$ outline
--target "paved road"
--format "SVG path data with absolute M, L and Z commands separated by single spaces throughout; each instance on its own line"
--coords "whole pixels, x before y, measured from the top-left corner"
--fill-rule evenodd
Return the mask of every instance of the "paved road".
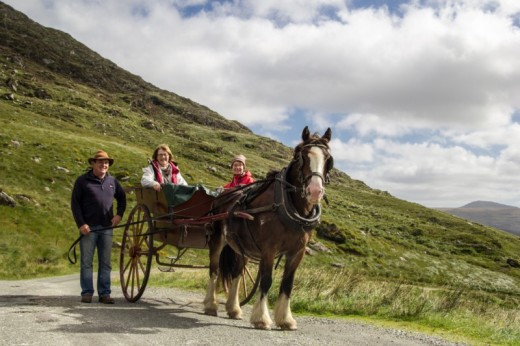
M 212 317 L 201 314 L 203 295 L 179 290 L 148 287 L 138 303 L 127 303 L 118 287 L 114 286 L 116 305 L 105 305 L 97 303 L 83 304 L 79 302 L 79 279 L 78 274 L 60 277 L 19 281 L 0 281 L 0 340 L 3 345 L 126 345 L 250 345 L 394 345 L 412 346 L 421 345 L 456 345 L 436 338 L 398 330 L 378 328 L 365 324 L 333 319 L 297 316 L 299 330 L 290 332 L 278 330 L 264 331 L 253 329 L 248 322 L 250 306 L 244 308 L 244 320 L 239 321 L 227 319 L 223 310 L 220 317 Z

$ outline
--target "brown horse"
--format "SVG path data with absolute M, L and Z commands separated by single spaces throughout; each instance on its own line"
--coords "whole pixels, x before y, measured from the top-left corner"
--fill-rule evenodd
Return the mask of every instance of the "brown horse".
M 267 295 L 272 283 L 272 275 L 275 259 L 285 256 L 284 272 L 277 301 L 274 310 L 274 318 L 276 326 L 288 330 L 297 330 L 297 325 L 289 307 L 295 272 L 304 257 L 306 246 L 311 236 L 311 230 L 318 224 L 321 213 L 320 202 L 324 196 L 324 186 L 334 162 L 328 144 L 331 138 L 330 127 L 321 138 L 318 134 L 311 135 L 306 126 L 302 133 L 302 141 L 295 149 L 292 161 L 281 172 L 271 172 L 263 182 L 228 192 L 219 199 L 222 205 L 218 207 L 219 212 L 227 212 L 231 215 L 238 211 L 254 216 L 254 220 L 248 220 L 230 217 L 215 224 L 215 232 L 210 242 L 210 281 L 204 301 L 205 314 L 216 315 L 218 306 L 216 292 L 219 272 L 225 282 L 230 283 L 226 308 L 229 318 L 241 319 L 242 312 L 239 304 L 238 291 L 242 271 L 249 258 L 259 261 L 259 281 L 260 295 L 252 310 L 250 321 L 256 329 L 270 329 L 272 323 L 267 306 Z

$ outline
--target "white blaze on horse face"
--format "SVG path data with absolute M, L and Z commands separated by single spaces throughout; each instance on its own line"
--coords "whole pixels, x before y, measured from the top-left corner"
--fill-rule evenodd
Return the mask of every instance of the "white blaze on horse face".
M 322 178 L 324 173 L 325 159 L 323 152 L 323 150 L 317 147 L 311 147 L 309 151 L 308 156 L 312 173 L 319 173 L 316 175 L 312 175 L 307 186 L 306 191 L 307 198 L 309 202 L 314 204 L 319 203 L 322 198 L 324 193 L 323 180 Z

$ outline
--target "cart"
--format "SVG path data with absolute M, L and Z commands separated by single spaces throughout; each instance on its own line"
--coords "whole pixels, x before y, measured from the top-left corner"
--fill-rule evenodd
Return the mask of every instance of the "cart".
M 208 249 L 208 244 L 212 235 L 214 222 L 230 217 L 252 218 L 243 212 L 233 216 L 228 213 L 212 214 L 211 209 L 216 197 L 201 186 L 191 187 L 193 191 L 190 198 L 183 201 L 172 201 L 171 197 L 176 195 L 169 190 L 179 185 L 165 185 L 161 191 L 139 187 L 133 188 L 136 195 L 137 205 L 131 210 L 123 233 L 120 256 L 120 280 L 123 293 L 128 302 L 137 302 L 144 292 L 151 272 L 152 260 L 155 256 L 157 265 L 172 271 L 173 268 L 209 268 L 208 265 L 181 264 L 179 261 L 189 249 Z M 243 306 L 252 298 L 258 286 L 258 264 L 251 260 L 242 273 L 240 302 Z M 176 247 L 178 254 L 174 257 L 167 257 L 161 254 L 161 250 L 168 245 Z

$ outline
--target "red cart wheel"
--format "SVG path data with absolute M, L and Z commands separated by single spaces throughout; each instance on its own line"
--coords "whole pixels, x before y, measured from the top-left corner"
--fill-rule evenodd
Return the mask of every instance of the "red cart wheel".
M 240 306 L 247 304 L 255 294 L 257 290 L 259 283 L 260 279 L 259 266 L 257 262 L 249 260 L 243 270 L 242 275 L 242 279 L 240 285 L 240 297 L 239 295 L 240 302 Z
M 120 257 L 120 280 L 123 293 L 127 301 L 132 302 L 137 302 L 142 295 L 146 287 L 151 268 L 152 258 L 154 254 L 153 243 L 153 231 L 154 227 L 150 215 L 149 209 L 144 205 L 138 204 L 130 213 L 123 235 Z

